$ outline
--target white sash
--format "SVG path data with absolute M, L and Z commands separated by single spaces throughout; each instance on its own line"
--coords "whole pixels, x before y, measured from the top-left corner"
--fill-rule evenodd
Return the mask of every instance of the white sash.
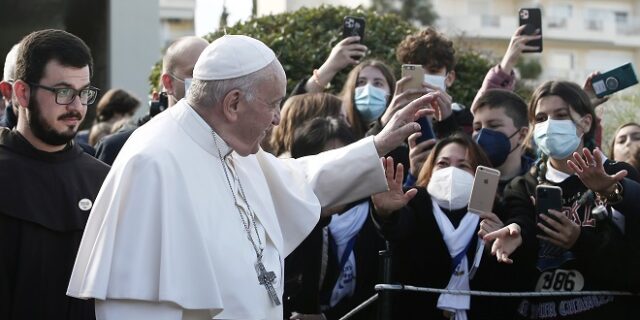
M 330 307 L 334 306 L 342 299 L 346 296 L 352 296 L 355 290 L 356 278 L 356 265 L 355 256 L 353 252 L 353 244 L 348 248 L 347 245 L 359 232 L 363 227 L 369 211 L 369 202 L 367 201 L 355 206 L 342 214 L 332 216 L 332 219 L 328 226 L 329 231 L 334 239 L 337 247 L 336 252 L 339 266 L 343 266 L 332 292 L 330 300 Z M 348 255 L 347 261 L 342 261 L 346 249 L 352 251 Z
M 464 252 L 475 234 L 476 228 L 479 222 L 479 216 L 473 213 L 467 212 L 460 223 L 457 229 L 453 227 L 452 223 L 437 204 L 432 198 L 433 213 L 437 224 L 440 230 L 443 235 L 443 239 L 449 251 L 451 257 L 453 258 Z M 470 296 L 464 295 L 440 294 L 437 305 L 439 309 L 446 310 L 455 313 L 454 320 L 467 320 L 466 310 L 470 308 Z M 469 279 L 468 260 L 465 253 L 461 261 L 452 274 L 446 289 L 457 290 L 470 290 Z M 481 255 L 484 245 L 480 240 L 476 250 L 476 258 L 474 262 L 474 269 L 480 262 L 477 255 Z

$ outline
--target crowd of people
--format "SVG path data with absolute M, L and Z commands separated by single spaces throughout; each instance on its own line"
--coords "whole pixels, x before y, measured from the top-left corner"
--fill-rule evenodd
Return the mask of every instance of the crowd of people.
M 123 89 L 109 89 L 97 100 L 101 90 L 92 86 L 93 63 L 89 48 L 80 38 L 65 31 L 50 29 L 29 33 L 8 53 L 0 89 L 5 107 L 0 128 L 0 174 L 9 182 L 0 187 L 0 319 L 338 319 L 375 294 L 383 271 L 390 272 L 392 283 L 443 289 L 506 292 L 555 292 L 559 295 L 508 297 L 402 292 L 387 294 L 391 319 L 572 319 L 635 318 L 637 296 L 617 295 L 610 291 L 638 292 L 640 282 L 636 271 L 640 264 L 640 124 L 627 122 L 617 129 L 611 141 L 602 141 L 602 125 L 594 110 L 608 98 L 597 98 L 591 86 L 592 73 L 582 86 L 560 79 L 541 83 L 527 101 L 514 92 L 516 81 L 515 64 L 540 35 L 523 35 L 524 26 L 515 30 L 503 59 L 488 71 L 471 106 L 464 106 L 448 93 L 456 80 L 455 50 L 451 39 L 429 26 L 398 43 L 396 54 L 399 63 L 423 66 L 422 88 L 407 88 L 412 76 L 401 76 L 384 61 L 366 56 L 367 48 L 357 35 L 338 41 L 325 61 L 287 93 L 285 71 L 271 48 L 248 36 L 225 35 L 210 43 L 198 37 L 183 37 L 170 46 L 163 57 L 161 81 L 168 108 L 136 120 L 131 118 L 141 102 Z M 470 212 L 468 205 L 478 167 L 494 168 L 501 173 L 491 211 Z M 538 211 L 536 190 L 546 186 L 561 188 L 561 208 Z M 375 319 L 383 304 L 374 303 L 354 314 L 352 319 Z M 325 92 L 332 79 L 341 72 L 349 73 L 338 96 Z M 77 131 L 93 103 L 97 103 L 97 115 L 89 131 Z M 433 127 L 434 138 L 421 139 L 420 118 Z M 391 253 L 391 270 L 382 270 L 379 251 Z M 607 156 L 599 147 L 610 142 Z

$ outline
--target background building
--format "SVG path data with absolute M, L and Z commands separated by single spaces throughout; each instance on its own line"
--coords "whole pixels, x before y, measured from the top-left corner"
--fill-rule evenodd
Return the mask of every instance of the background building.
M 557 79 L 565 79 L 582 83 L 588 74 L 595 70 L 606 71 L 628 62 L 633 62 L 636 66 L 640 65 L 640 0 L 574 0 L 570 1 L 552 0 L 430 0 L 439 17 L 436 24 L 439 29 L 449 35 L 463 35 L 467 42 L 497 58 L 501 57 L 506 50 L 510 38 L 518 25 L 518 9 L 523 8 L 541 8 L 543 15 L 544 52 L 540 54 L 528 54 L 525 58 L 538 60 L 544 71 L 538 80 Z M 262 0 L 258 2 L 258 15 L 296 10 L 303 6 L 317 6 L 323 4 L 354 6 L 361 5 L 370 7 L 372 0 L 351 1 L 347 0 Z
M 502 56 L 508 45 L 508 40 L 518 26 L 518 8 L 537 7 L 542 8 L 543 18 L 543 54 L 529 54 L 527 58 L 539 60 L 543 68 L 540 80 L 555 79 L 565 79 L 582 83 L 588 74 L 596 70 L 605 71 L 631 61 L 636 66 L 640 65 L 640 1 L 622 0 L 592 1 L 587 0 L 561 1 L 544 0 L 540 1 L 496 0 L 434 0 L 433 3 L 440 17 L 438 24 L 440 28 L 448 33 L 463 33 L 474 46 L 491 52 L 498 57 Z

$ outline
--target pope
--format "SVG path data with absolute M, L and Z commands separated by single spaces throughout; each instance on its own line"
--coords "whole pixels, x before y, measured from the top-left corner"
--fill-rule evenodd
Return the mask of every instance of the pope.
M 279 159 L 260 149 L 260 143 L 269 129 L 280 122 L 280 106 L 286 94 L 286 75 L 274 52 L 263 43 L 247 36 L 225 35 L 210 44 L 199 57 L 193 72 L 193 80 L 187 97 L 136 131 L 126 143 L 101 188 L 85 230 L 70 281 L 67 294 L 76 298 L 96 298 L 96 317 L 103 319 L 282 319 L 283 266 L 285 258 L 316 225 L 322 207 L 335 207 L 388 189 L 380 158 L 420 129 L 415 119 L 433 112 L 429 106 L 438 97 L 437 93 L 422 96 L 396 114 L 379 135 L 366 138 L 346 147 L 299 159 Z

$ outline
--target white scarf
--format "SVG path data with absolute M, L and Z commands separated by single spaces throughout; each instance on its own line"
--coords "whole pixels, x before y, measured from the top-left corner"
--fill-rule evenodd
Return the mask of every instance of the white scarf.
M 329 231 L 335 241 L 337 248 L 336 252 L 339 266 L 343 264 L 342 259 L 348 244 L 357 234 L 362 228 L 369 212 L 369 202 L 366 201 L 353 207 L 347 211 L 339 215 L 334 215 L 328 226 Z M 330 307 L 334 307 L 338 302 L 346 296 L 352 296 L 355 290 L 356 272 L 356 264 L 352 246 L 348 257 L 333 288 L 330 300 Z
M 443 236 L 444 241 L 452 258 L 464 252 L 475 233 L 476 228 L 479 222 L 479 216 L 469 212 L 465 214 L 457 229 L 453 227 L 451 222 L 438 205 L 436 201 L 432 199 L 433 213 L 437 224 Z M 439 309 L 450 311 L 455 313 L 454 320 L 467 320 L 466 310 L 470 309 L 470 296 L 466 295 L 455 295 L 442 293 L 439 297 L 437 305 Z M 465 254 L 453 273 L 446 288 L 452 290 L 470 290 L 469 279 L 468 260 Z M 476 257 L 474 261 L 474 270 L 479 264 L 484 244 L 479 240 L 476 250 Z

